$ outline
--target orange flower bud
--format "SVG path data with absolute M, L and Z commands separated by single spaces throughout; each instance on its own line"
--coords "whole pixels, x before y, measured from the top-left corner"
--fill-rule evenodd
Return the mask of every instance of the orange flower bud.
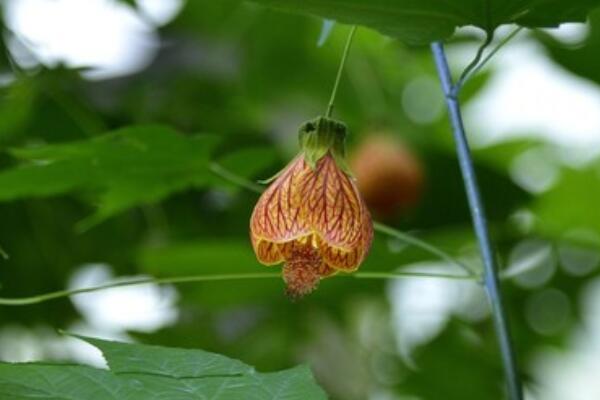
M 301 152 L 274 180 L 260 198 L 253 212 L 250 223 L 250 229 L 252 244 L 258 260 L 265 265 L 274 265 L 284 263 L 283 278 L 287 287 L 287 293 L 292 297 L 300 297 L 313 291 L 321 279 L 341 271 L 352 272 L 358 268 L 368 253 L 373 238 L 373 229 L 370 215 L 353 179 L 346 173 L 343 163 L 345 126 L 338 122 L 322 117 L 303 125 L 300 131 Z
M 400 213 L 404 213 L 417 205 L 421 197 L 425 178 L 422 164 L 418 157 L 409 147 L 388 134 L 376 134 L 368 135 L 363 142 L 359 144 L 350 158 L 350 163 L 360 191 L 370 209 L 377 218 L 386 219 Z

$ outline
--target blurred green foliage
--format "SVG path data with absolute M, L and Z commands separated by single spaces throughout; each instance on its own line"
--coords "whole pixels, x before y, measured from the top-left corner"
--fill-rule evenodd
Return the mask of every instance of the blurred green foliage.
M 214 175 L 208 167 L 212 161 L 251 181 L 274 175 L 296 151 L 296 131 L 301 122 L 324 112 L 348 27 L 338 24 L 322 48 L 317 47 L 321 20 L 285 13 L 234 0 L 188 1 L 175 20 L 160 29 L 161 45 L 153 63 L 135 74 L 106 80 L 86 80 L 78 71 L 59 66 L 12 69 L 8 57 L 0 57 L 0 69 L 11 78 L 0 89 L 0 245 L 11 257 L 0 261 L 1 297 L 30 295 L 62 289 L 83 264 L 106 263 L 119 275 L 179 276 L 188 274 L 266 271 L 253 257 L 248 237 L 248 220 L 257 196 Z M 503 381 L 491 322 L 487 317 L 474 322 L 455 314 L 437 338 L 416 348 L 410 361 L 396 349 L 388 282 L 335 278 L 323 280 L 318 291 L 299 303 L 286 300 L 281 282 L 270 280 L 202 283 L 178 286 L 180 320 L 156 332 L 127 332 L 142 342 L 207 349 L 241 360 L 263 371 L 280 370 L 307 361 L 332 399 L 364 399 L 376 393 L 432 399 L 500 399 Z M 335 114 L 350 126 L 349 151 L 372 134 L 386 130 L 400 137 L 423 162 L 425 191 L 417 207 L 385 222 L 424 238 L 453 255 L 479 266 L 463 190 L 445 115 L 439 111 L 427 123 L 416 122 L 405 109 L 404 90 L 416 80 L 437 83 L 429 52 L 360 28 L 341 84 Z M 560 167 L 558 183 L 546 192 L 529 193 L 514 182 L 509 167 L 525 151 L 552 145 L 543 142 L 518 140 L 476 150 L 476 165 L 500 260 L 507 266 L 517 245 L 527 238 L 549 242 L 555 259 L 571 228 L 600 233 L 598 162 L 594 161 L 579 169 Z M 531 327 L 524 312 L 531 297 L 545 288 L 558 289 L 575 305 L 584 282 L 599 275 L 597 269 L 576 277 L 559 267 L 543 285 L 526 286 L 505 280 L 507 301 L 523 375 L 538 350 L 548 345 L 565 346 L 580 316 L 574 310 L 564 327 L 549 335 Z M 8 326 L 67 328 L 83 317 L 68 299 L 23 308 L 0 308 L 0 328 Z M 576 50 L 538 34 L 554 61 L 586 78 L 600 83 L 597 50 L 598 19 L 593 13 L 590 38 Z M 385 271 L 432 260 L 428 254 L 378 234 L 364 271 Z M 582 0 L 568 3 L 548 2 L 552 16 L 572 7 L 574 20 L 596 3 Z M 463 99 L 467 104 L 481 92 L 495 73 L 491 70 L 469 83 Z M 510 1 L 497 19 L 500 23 L 532 1 Z M 449 24 L 428 35 L 446 36 L 455 24 Z M 440 93 L 423 93 L 431 104 L 442 99 Z M 477 44 L 469 35 L 456 39 L 462 43 Z M 598 252 L 594 241 L 585 247 Z M 8 55 L 3 41 L 0 54 Z

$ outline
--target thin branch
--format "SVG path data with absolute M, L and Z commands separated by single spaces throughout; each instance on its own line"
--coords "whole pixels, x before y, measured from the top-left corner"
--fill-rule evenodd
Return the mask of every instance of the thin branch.
M 453 95 L 458 96 L 466 82 L 474 76 L 495 56 L 497 52 L 515 37 L 524 28 L 520 25 L 504 38 L 482 59 L 483 52 L 489 45 L 493 37 L 492 34 L 488 34 L 486 40 L 479 49 L 474 59 L 463 72 L 454 87 Z
M 141 278 L 110 283 L 102 285 L 84 288 L 69 290 L 62 290 L 34 296 L 18 298 L 0 298 L 0 305 L 15 306 L 19 306 L 36 304 L 55 299 L 120 287 L 153 284 L 184 283 L 191 282 L 234 280 L 274 278 L 281 276 L 280 274 L 274 273 L 250 273 L 246 274 L 237 274 L 205 275 L 188 276 L 169 278 Z
M 217 163 L 212 162 L 209 166 L 209 170 L 218 176 L 232 183 L 248 190 L 259 194 L 263 192 L 264 188 L 258 184 L 250 181 L 244 178 L 237 175 L 226 169 Z
M 480 61 L 482 57 L 485 50 L 493 40 L 493 31 L 487 31 L 485 40 L 479 48 L 474 58 L 467 66 L 463 71 L 459 78 L 457 82 L 453 87 L 453 90 L 449 93 L 454 97 L 458 96 L 460 90 L 470 75 L 471 71 L 475 69 Z
M 28 297 L 10 298 L 0 298 L 0 306 L 23 306 L 37 304 L 48 301 L 89 293 L 121 287 L 145 285 L 150 284 L 175 284 L 201 282 L 232 281 L 233 280 L 276 279 L 281 277 L 281 273 L 234 273 L 230 274 L 197 275 L 167 278 L 140 278 L 136 279 L 119 281 L 96 286 L 70 290 L 62 290 Z M 337 275 L 337 277 L 361 279 L 377 279 L 386 280 L 412 278 L 423 278 L 474 281 L 479 281 L 479 276 L 475 274 L 458 275 L 417 271 L 374 271 L 372 272 L 359 272 L 351 274 L 343 274 Z M 503 276 L 500 279 L 512 279 L 522 273 Z
M 48 301 L 63 298 L 115 288 L 129 286 L 135 286 L 153 284 L 175 284 L 199 282 L 207 282 L 241 280 L 270 279 L 281 279 L 281 273 L 232 273 L 228 274 L 197 275 L 166 278 L 141 278 L 114 282 L 97 286 L 82 288 L 78 289 L 57 291 L 28 297 L 12 298 L 0 298 L 0 305 L 9 306 L 23 306 L 37 304 Z M 380 279 L 384 280 L 388 279 L 411 278 L 430 278 L 464 280 L 474 280 L 473 276 L 404 271 L 396 271 L 394 272 L 362 272 L 351 274 L 337 275 L 341 277 L 360 279 Z
M 509 395 L 511 400 L 522 400 L 523 396 L 521 383 L 517 371 L 513 347 L 499 283 L 498 270 L 490 239 L 485 213 L 482 202 L 468 142 L 466 136 L 461 114 L 460 105 L 456 96 L 456 87 L 453 83 L 442 43 L 434 42 L 431 47 L 440 80 L 445 96 L 461 171 L 464 183 L 474 228 L 478 241 L 484 267 L 484 285 L 491 307 L 496 332 L 502 357 Z
M 462 269 L 471 277 L 478 277 L 479 275 L 464 263 L 451 256 L 447 253 L 436 247 L 418 238 L 400 231 L 378 222 L 373 222 L 374 230 L 400 240 L 406 243 L 422 249 Z
M 359 279 L 388 279 L 411 278 L 434 278 L 456 280 L 469 280 L 473 281 L 477 279 L 477 276 L 473 275 L 464 275 L 450 274 L 436 273 L 413 271 L 398 271 L 394 272 L 358 272 L 351 275 L 341 275 L 339 276 L 352 277 Z
M 496 53 L 516 36 L 525 28 L 521 26 L 518 26 L 509 34 L 498 43 L 465 78 L 465 82 L 480 71 L 496 54 Z

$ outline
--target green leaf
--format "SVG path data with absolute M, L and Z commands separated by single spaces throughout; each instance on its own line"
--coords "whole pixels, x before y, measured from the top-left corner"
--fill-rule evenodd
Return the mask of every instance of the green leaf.
M 171 400 L 204 399 L 277 399 L 281 400 L 326 399 L 325 393 L 315 382 L 309 367 L 301 366 L 274 373 L 260 373 L 244 363 L 220 355 L 197 350 L 190 350 L 135 344 L 128 344 L 83 337 L 79 337 L 102 351 L 110 369 L 105 370 L 79 365 L 65 364 L 31 363 L 18 364 L 0 363 L 0 394 L 2 399 L 21 400 L 34 399 L 141 400 L 167 399 Z
M 210 153 L 218 142 L 217 136 L 203 135 L 186 137 L 168 128 L 159 126 L 140 126 L 122 129 L 90 140 L 32 148 L 14 149 L 11 154 L 22 160 L 23 164 L 0 173 L 0 201 L 8 201 L 22 198 L 58 195 L 77 190 L 91 192 L 97 207 L 96 212 L 84 221 L 83 226 L 88 227 L 133 206 L 157 202 L 174 192 L 181 191 L 190 187 L 205 185 L 213 178 L 208 168 Z
M 450 37 L 457 26 L 474 25 L 486 31 L 492 31 L 501 24 L 515 23 L 530 27 L 542 27 L 555 26 L 564 22 L 583 22 L 591 9 L 600 5 L 599 0 L 575 0 L 571 1 L 553 0 L 417 0 L 253 0 L 259 3 L 288 11 L 314 14 L 321 17 L 336 20 L 343 23 L 363 25 L 372 28 L 410 44 L 425 44 Z
M 232 360 L 221 355 L 198 350 L 191 350 L 143 345 L 136 345 L 76 336 L 101 350 L 110 368 L 113 373 L 136 373 L 153 374 L 181 378 L 197 376 L 232 375 L 253 373 L 253 368 L 237 360 Z
M 537 36 L 546 47 L 551 57 L 558 63 L 569 71 L 587 79 L 600 83 L 600 56 L 598 49 L 600 46 L 600 8 L 590 14 L 589 21 L 590 30 L 588 36 L 582 43 L 575 45 L 565 45 L 545 33 L 537 32 Z

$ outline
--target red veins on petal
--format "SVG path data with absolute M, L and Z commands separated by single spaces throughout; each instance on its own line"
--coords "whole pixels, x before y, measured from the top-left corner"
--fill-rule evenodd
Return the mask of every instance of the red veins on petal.
M 359 194 L 354 184 L 346 174 L 338 168 L 332 156 L 326 155 L 317 164 L 316 171 L 303 175 L 304 181 L 301 185 L 301 194 L 306 203 L 302 210 L 309 226 L 329 245 L 339 247 L 345 250 L 351 250 L 356 246 L 361 237 L 361 229 L 363 222 L 362 215 L 364 208 Z
M 338 167 L 333 157 L 329 153 L 320 159 L 314 169 L 307 164 L 301 154 L 289 164 L 262 195 L 253 212 L 250 223 L 252 244 L 258 259 L 263 264 L 272 265 L 284 262 L 283 275 L 289 293 L 293 298 L 307 294 L 316 287 L 320 279 L 331 275 L 338 271 L 350 272 L 357 269 L 367 255 L 373 236 L 371 217 L 352 179 Z
M 280 245 L 276 243 L 262 240 L 258 242 L 255 246 L 256 255 L 260 262 L 267 265 L 271 265 L 278 264 L 284 261 L 284 258 L 280 249 Z
M 251 218 L 251 236 L 256 253 L 259 242 L 264 241 L 276 243 L 283 243 L 310 234 L 310 229 L 304 220 L 300 218 L 300 211 L 302 203 L 298 189 L 298 185 L 308 168 L 301 155 L 292 160 L 261 196 L 255 208 Z

